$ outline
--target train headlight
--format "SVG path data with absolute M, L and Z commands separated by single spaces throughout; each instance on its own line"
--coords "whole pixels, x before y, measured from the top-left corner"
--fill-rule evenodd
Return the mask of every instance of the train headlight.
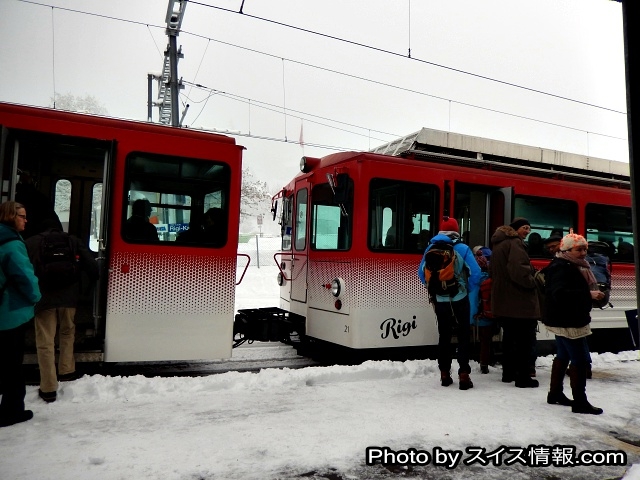
M 331 286 L 331 292 L 334 297 L 337 297 L 341 295 L 343 289 L 343 285 L 341 279 L 337 278 L 336 278 L 332 281 Z
M 303 156 L 300 161 L 300 168 L 301 172 L 306 173 L 310 172 L 320 164 L 320 160 L 319 158 Z
M 282 287 L 285 283 L 285 279 L 283 274 L 280 271 L 277 275 L 277 281 L 278 285 Z

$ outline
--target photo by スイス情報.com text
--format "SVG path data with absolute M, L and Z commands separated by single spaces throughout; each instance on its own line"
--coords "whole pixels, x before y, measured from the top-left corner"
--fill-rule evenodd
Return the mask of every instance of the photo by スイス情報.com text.
M 554 467 L 593 466 L 622 466 L 627 464 L 627 454 L 621 450 L 603 451 L 598 450 L 577 452 L 575 446 L 567 445 L 530 445 L 526 447 L 501 446 L 489 452 L 486 448 L 473 446 L 467 447 L 464 452 L 460 450 L 447 450 L 440 447 L 435 447 L 430 451 L 412 448 L 396 451 L 388 447 L 366 447 L 366 465 L 371 466 L 378 464 L 389 465 L 425 466 L 426 465 L 443 466 L 450 470 L 459 466 L 461 461 L 466 466 L 476 465 L 485 466 L 489 465 L 498 466 L 522 465 L 532 467 Z

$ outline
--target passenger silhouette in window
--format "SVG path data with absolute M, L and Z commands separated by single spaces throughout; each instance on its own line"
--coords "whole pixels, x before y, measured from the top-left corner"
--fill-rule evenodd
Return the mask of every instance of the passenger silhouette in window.
M 624 261 L 632 261 L 634 258 L 634 249 L 632 244 L 628 242 L 624 241 L 623 237 L 618 237 L 618 244 L 617 249 L 618 259 Z
M 535 257 L 543 256 L 544 250 L 543 240 L 540 234 L 536 232 L 534 232 L 529 235 L 528 242 L 528 252 L 529 256 L 537 256 Z
M 206 211 L 202 218 L 202 225 L 197 221 L 191 221 L 189 229 L 179 234 L 176 240 L 177 243 L 193 243 L 209 245 L 220 247 L 226 243 L 227 235 L 227 227 L 222 208 L 214 207 Z
M 134 201 L 132 208 L 132 216 L 126 220 L 123 232 L 125 239 L 129 240 L 154 243 L 159 241 L 158 233 L 154 225 L 149 222 L 149 216 L 151 213 L 151 206 L 149 201 L 145 199 L 139 199 Z

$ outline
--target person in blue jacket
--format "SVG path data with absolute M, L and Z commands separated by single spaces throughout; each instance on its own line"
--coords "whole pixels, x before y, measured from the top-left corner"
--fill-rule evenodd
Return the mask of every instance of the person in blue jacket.
M 25 326 L 34 316 L 34 306 L 41 298 L 38 281 L 28 256 L 25 244 L 20 234 L 25 228 L 27 220 L 26 211 L 23 205 L 13 201 L 8 201 L 0 204 L 0 376 L 0 384 L 3 390 L 0 405 L 0 428 L 29 420 L 33 417 L 33 412 L 25 409 L 24 399 L 26 391 L 22 368 L 25 337 Z
M 458 340 L 457 354 L 459 382 L 459 389 L 464 390 L 474 387 L 470 377 L 471 368 L 469 363 L 470 349 L 470 323 L 471 319 L 470 302 L 478 303 L 477 295 L 481 276 L 481 271 L 470 248 L 460 240 L 459 227 L 456 219 L 446 216 L 441 223 L 439 233 L 431 239 L 431 243 L 427 246 L 425 253 L 431 248 L 432 243 L 440 240 L 453 244 L 453 248 L 464 262 L 455 262 L 455 275 L 460 285 L 460 291 L 453 297 L 437 295 L 434 308 L 436 314 L 439 337 L 438 350 L 438 363 L 441 374 L 441 385 L 446 387 L 452 384 L 451 371 L 452 358 L 451 349 L 451 339 L 454 331 Z M 422 283 L 426 284 L 424 273 L 424 267 L 425 263 L 423 254 L 423 259 L 418 269 L 418 275 Z M 470 298 L 471 292 L 475 292 L 475 298 Z

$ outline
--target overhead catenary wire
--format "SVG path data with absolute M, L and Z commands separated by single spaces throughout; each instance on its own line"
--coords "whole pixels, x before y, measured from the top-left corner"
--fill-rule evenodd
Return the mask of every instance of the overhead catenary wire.
M 619 140 L 627 140 L 626 138 L 597 132 L 588 131 L 584 129 L 560 124 L 477 105 L 466 102 L 462 102 L 375 80 L 295 60 L 289 59 L 250 48 L 237 45 L 192 32 L 181 30 L 182 34 L 189 35 L 252 52 L 309 67 L 382 86 L 449 102 L 516 118 L 568 129 L 593 135 Z M 244 16 L 327 38 L 384 53 L 407 58 L 403 55 L 376 47 L 352 41 L 272 20 L 220 7 L 210 5 L 200 2 L 189 0 L 191 3 L 228 12 L 234 14 L 240 14 Z M 585 102 L 527 87 L 503 81 L 423 60 L 412 57 L 407 60 L 412 60 L 491 81 L 545 95 L 571 102 L 624 115 L 625 112 Z M 30 0 L 16 0 L 21 2 L 75 13 L 144 26 L 148 28 L 152 27 L 165 30 L 166 26 L 153 24 L 69 8 L 50 5 Z M 368 127 L 357 127 L 365 129 Z
M 372 138 L 368 135 L 317 121 L 311 120 L 313 118 L 319 119 L 351 127 L 365 130 L 369 132 L 373 132 L 395 137 L 402 136 L 396 133 L 392 133 L 375 130 L 321 116 L 293 109 L 287 109 L 288 115 L 301 120 L 304 119 L 311 123 L 338 130 L 351 134 Z M 270 111 L 277 113 L 282 113 L 282 108 L 281 106 L 259 101 L 227 92 L 216 90 L 200 84 L 194 84 L 188 81 L 184 81 L 184 83 L 204 90 L 213 92 L 219 96 L 246 103 Z M 374 140 L 385 142 L 389 140 L 373 137 Z M 299 114 L 294 116 L 291 113 Z
M 310 34 L 352 45 L 368 49 L 381 53 L 403 58 L 459 73 L 481 79 L 528 91 L 584 105 L 621 114 L 627 114 L 625 112 L 556 94 L 514 83 L 501 80 L 460 69 L 413 57 L 408 57 L 402 54 L 371 45 L 366 44 L 323 33 L 270 19 L 249 14 L 243 11 L 242 16 L 258 20 Z M 239 14 L 241 13 L 227 8 L 211 5 L 193 0 L 189 0 L 190 3 L 234 14 Z

